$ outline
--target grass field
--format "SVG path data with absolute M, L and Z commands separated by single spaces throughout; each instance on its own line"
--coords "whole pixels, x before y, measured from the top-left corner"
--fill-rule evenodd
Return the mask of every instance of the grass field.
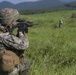
M 39 24 L 29 28 L 28 38 L 29 40 L 29 47 L 26 51 L 26 57 L 30 59 L 31 63 L 30 75 L 76 75 L 76 18 L 71 18 L 71 15 L 76 13 L 76 10 L 69 10 L 65 11 L 59 11 L 48 13 L 42 14 L 26 15 L 21 15 L 21 17 L 25 18 L 27 20 L 32 20 L 33 22 Z M 64 20 L 63 21 L 63 27 L 61 28 L 55 28 L 55 26 L 58 26 L 59 20 L 60 19 Z

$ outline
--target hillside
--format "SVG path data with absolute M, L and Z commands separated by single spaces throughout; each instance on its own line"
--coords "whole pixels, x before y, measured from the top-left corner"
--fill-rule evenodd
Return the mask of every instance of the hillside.
M 4 8 L 10 7 L 8 8 L 14 8 L 14 4 L 11 4 L 13 3 L 6 1 L 2 1 L 4 2 L 0 2 L 0 10 Z
M 14 4 L 10 2 L 6 1 L 0 2 L 0 10 L 4 8 L 13 8 L 21 11 L 22 10 L 47 10 L 45 9 L 52 10 L 56 10 L 67 9 L 71 8 L 72 9 L 76 9 L 76 1 L 73 1 L 69 3 L 65 3 L 64 1 L 60 0 L 39 0 L 41 1 L 33 2 L 24 2 L 16 4 Z
M 61 5 L 63 5 L 63 3 L 58 0 L 54 1 L 56 0 L 41 0 L 43 1 L 33 2 L 25 2 L 17 4 L 16 6 L 19 6 L 15 8 L 19 9 L 20 9 L 20 10 L 25 8 L 26 9 L 44 9 L 53 7 Z
M 70 3 L 71 2 L 76 1 L 76 0 L 59 0 L 66 3 Z
M 32 20 L 33 22 L 39 24 L 30 28 L 29 29 L 28 37 L 29 41 L 29 47 L 26 51 L 26 56 L 30 59 L 31 63 L 31 70 L 30 75 L 76 75 L 76 18 L 71 18 L 71 15 L 75 13 L 76 13 L 76 10 L 70 10 L 66 11 L 60 11 L 54 12 L 43 14 L 26 15 L 21 15 L 21 17 L 23 17 L 27 20 Z M 63 27 L 61 29 L 59 28 L 56 28 L 56 26 L 58 27 L 59 21 L 59 19 L 62 19 L 63 21 Z
M 27 10 L 32 9 L 43 9 L 52 8 L 58 6 L 65 4 L 64 3 L 58 0 L 54 1 L 56 0 L 39 0 L 41 1 L 33 2 L 24 2 L 16 4 L 13 4 L 9 2 L 5 1 L 1 2 L 0 5 L 0 10 L 6 7 L 6 8 L 8 7 L 12 8 L 10 7 L 20 10 L 24 10 L 29 9 Z
M 71 2 L 64 5 L 67 7 L 72 8 L 76 8 L 76 1 L 75 1 L 73 2 Z

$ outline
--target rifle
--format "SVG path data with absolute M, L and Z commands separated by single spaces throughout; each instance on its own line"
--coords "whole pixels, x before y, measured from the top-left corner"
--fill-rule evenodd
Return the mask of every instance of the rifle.
M 32 23 L 34 22 L 26 21 L 25 23 L 25 19 L 21 18 L 23 19 L 19 19 L 17 20 L 18 24 L 17 25 L 12 27 L 12 28 L 7 27 L 9 28 L 7 28 L 10 34 L 12 34 L 13 30 L 16 28 L 18 28 L 18 31 L 21 31 L 24 35 L 24 32 L 28 33 L 28 27 L 31 27 L 35 25 L 39 25 L 37 24 Z

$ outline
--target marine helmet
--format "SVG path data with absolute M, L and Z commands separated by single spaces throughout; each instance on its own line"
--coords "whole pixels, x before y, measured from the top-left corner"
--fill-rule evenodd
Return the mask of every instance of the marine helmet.
M 19 12 L 15 9 L 9 8 L 5 8 L 1 10 L 0 13 L 0 23 L 2 24 L 11 25 L 12 22 L 17 20 L 19 16 Z

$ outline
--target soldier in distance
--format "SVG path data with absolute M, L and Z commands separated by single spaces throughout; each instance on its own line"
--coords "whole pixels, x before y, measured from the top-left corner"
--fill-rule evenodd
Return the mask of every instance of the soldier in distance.
M 62 27 L 63 22 L 61 18 L 59 21 L 59 28 L 63 28 Z

